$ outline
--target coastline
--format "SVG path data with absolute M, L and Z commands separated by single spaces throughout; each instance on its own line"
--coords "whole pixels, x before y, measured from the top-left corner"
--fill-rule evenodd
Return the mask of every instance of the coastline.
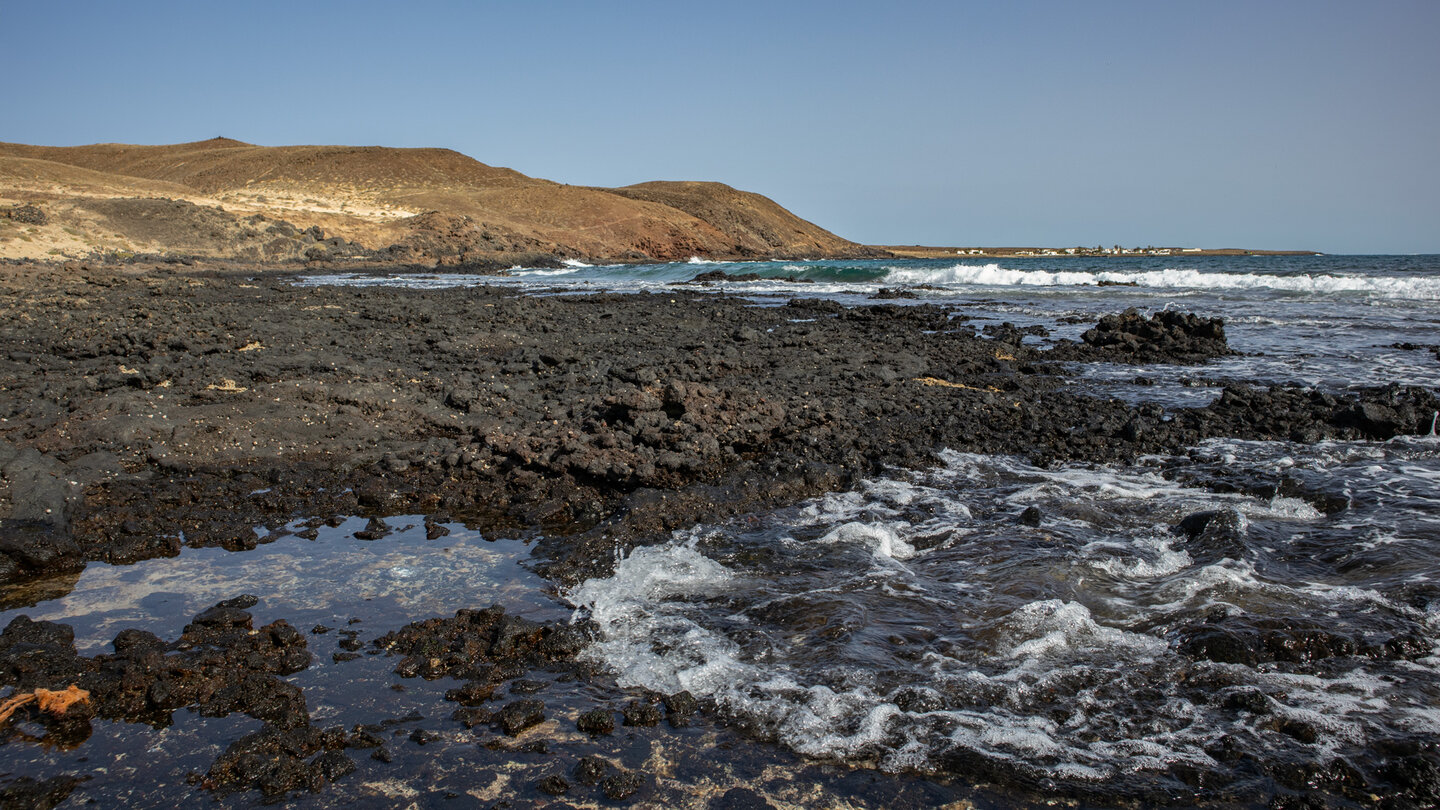
M 1196 363 L 1230 352 L 1217 323 L 1172 313 L 1150 319 L 1128 314 L 1102 320 L 1092 339 L 1039 352 L 1015 329 L 978 334 L 938 305 L 847 307 L 805 298 L 765 309 L 738 298 L 676 290 L 660 295 L 525 296 L 494 286 L 438 291 L 294 286 L 294 270 L 208 269 L 180 265 L 145 271 L 12 265 L 0 271 L 0 448 L 5 514 L 0 533 L 8 605 L 22 603 L 37 588 L 60 588 L 89 563 L 125 564 L 213 547 L 239 553 L 361 516 L 367 540 L 385 537 L 388 517 L 420 516 L 427 536 L 455 523 L 530 540 L 532 568 L 556 589 L 612 573 L 621 552 L 666 540 L 673 530 L 849 488 L 884 468 L 928 468 L 939 449 L 1018 455 L 1035 461 L 1119 461 L 1182 450 L 1208 437 L 1293 440 L 1376 439 L 1426 432 L 1439 405 L 1433 391 L 1369 389 L 1349 397 L 1235 384 L 1210 406 L 1170 410 L 1082 396 L 1068 390 L 1069 362 Z M 93 719 L 130 721 L 190 709 L 258 718 L 262 731 L 224 741 L 233 750 L 208 767 L 203 789 L 280 795 L 343 778 L 344 763 L 370 749 L 359 731 L 326 738 L 299 690 L 278 677 L 309 665 L 323 642 L 286 624 L 250 627 L 257 594 L 206 610 L 176 643 L 117 637 L 112 660 L 82 656 L 60 630 L 22 624 L 0 637 L 0 671 L 15 690 L 71 679 L 96 696 L 88 711 L 63 722 L 37 714 L 30 721 L 62 737 Z M 630 694 L 575 657 L 593 628 L 530 622 L 500 611 L 413 617 L 403 626 L 366 629 L 365 642 L 335 652 L 340 678 L 363 652 L 405 679 L 458 679 L 446 700 L 470 728 L 527 729 L 535 699 L 516 697 L 496 712 L 482 706 L 500 681 L 563 672 L 541 704 L 568 696 L 598 710 Z M 264 683 L 256 702 L 214 703 L 241 675 Z M 172 683 L 149 655 L 159 649 L 198 680 Z M 689 704 L 678 694 L 643 698 L 658 716 Z M 249 751 L 287 764 L 284 779 L 241 755 Z M 189 659 L 187 646 L 224 651 L 216 661 Z
M 877 245 L 876 247 L 902 257 L 923 259 L 1040 257 L 1047 258 L 1109 258 L 1175 256 L 1315 256 L 1326 255 L 1318 251 L 1224 248 L 1220 249 L 1198 248 L 1134 248 L 1121 251 L 1085 249 L 1029 247 L 943 247 L 912 245 Z

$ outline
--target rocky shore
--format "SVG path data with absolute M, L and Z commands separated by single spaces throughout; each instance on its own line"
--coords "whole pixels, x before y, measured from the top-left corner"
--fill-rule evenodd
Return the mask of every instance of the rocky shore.
M 630 296 L 525 297 L 502 287 L 433 291 L 295 286 L 293 272 L 221 271 L 185 267 L 77 269 L 34 265 L 3 268 L 0 308 L 0 606 L 24 606 L 35 584 L 98 561 L 119 565 L 207 546 L 243 552 L 283 535 L 297 518 L 316 528 L 343 515 L 375 518 L 371 532 L 383 537 L 387 515 L 421 514 L 437 537 L 449 521 L 534 537 L 537 570 L 560 586 L 610 571 L 620 550 L 665 539 L 673 529 L 848 487 L 887 466 L 924 467 L 939 448 L 1107 462 L 1178 451 L 1211 436 L 1315 442 L 1327 438 L 1381 439 L 1429 430 L 1440 403 L 1432 391 L 1389 386 L 1343 397 L 1306 390 L 1231 385 L 1208 407 L 1174 410 L 1081 396 L 1067 384 L 1066 363 L 1095 361 L 1195 363 L 1230 352 L 1221 322 L 1175 313 L 1116 313 L 1074 342 L 1039 352 L 1013 326 L 974 328 L 959 307 L 877 305 L 848 309 L 830 301 L 798 299 L 776 308 L 689 290 Z M 253 789 L 272 799 L 346 777 L 356 750 L 377 750 L 371 731 L 321 729 L 309 720 L 302 691 L 278 677 L 309 665 L 305 636 L 283 622 L 253 629 L 246 596 L 203 612 L 174 642 L 136 631 L 116 637 L 113 655 L 79 656 L 64 626 L 17 620 L 0 635 L 0 682 L 14 691 L 81 686 L 91 702 L 62 718 L 26 708 L 51 740 L 82 739 L 92 717 L 154 724 L 176 709 L 254 717 L 264 728 L 236 740 L 199 782 L 219 794 Z M 497 686 L 534 670 L 565 671 L 582 682 L 598 676 L 573 660 L 588 632 L 584 625 L 547 626 L 479 606 L 454 617 L 424 617 L 373 642 L 403 677 L 457 677 L 468 684 L 448 694 L 461 721 L 514 735 L 544 716 L 544 701 L 489 702 Z M 26 775 L 2 787 L 8 800 L 52 807 L 77 783 L 67 774 Z M 634 722 L 686 723 L 697 707 L 685 694 L 641 696 Z M 607 800 L 628 800 L 643 786 L 643 776 L 593 764 L 585 779 Z M 598 734 L 614 717 L 603 710 L 586 722 Z M 0 748 L 27 744 L 8 730 Z

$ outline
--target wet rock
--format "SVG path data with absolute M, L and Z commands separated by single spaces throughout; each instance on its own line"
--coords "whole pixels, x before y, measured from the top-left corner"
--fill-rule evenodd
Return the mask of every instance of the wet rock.
M 1260 656 L 1253 647 L 1253 640 L 1245 638 L 1221 628 L 1212 626 L 1203 626 L 1181 630 L 1177 652 L 1192 658 L 1225 663 L 1242 664 L 1254 667 L 1260 660 Z
M 1432 644 L 1423 634 L 1417 632 L 1391 637 L 1381 644 L 1378 648 L 1370 647 L 1363 649 L 1361 653 L 1373 658 L 1391 660 L 1400 659 L 1413 661 L 1427 657 L 1431 654 Z
M 601 757 L 590 755 L 580 759 L 575 768 L 574 774 L 577 782 L 588 785 L 597 785 L 603 779 L 616 770 L 614 765 Z
M 719 270 L 712 270 L 699 273 L 691 279 L 689 283 L 745 282 L 753 282 L 765 280 L 760 275 L 753 273 L 747 273 L 731 275 Z
M 353 536 L 358 539 L 371 541 L 382 539 L 390 534 L 392 530 L 390 526 L 383 520 L 379 518 L 371 518 L 367 523 L 365 529 L 355 532 Z
M 1363 648 L 1354 639 L 1323 628 L 1276 620 L 1267 620 L 1255 623 L 1260 632 L 1260 642 L 1268 658 L 1272 660 L 1298 664 L 1309 664 L 1335 657 L 1357 655 Z
M 1186 516 L 1172 529 L 1172 533 L 1186 538 L 1185 549 L 1198 564 L 1211 564 L 1223 558 L 1243 560 L 1247 552 L 1245 540 L 1248 522 L 1242 514 L 1232 509 L 1199 512 Z
M 676 728 L 687 727 L 691 724 L 693 716 L 699 707 L 698 702 L 689 691 L 687 690 L 669 695 L 664 698 L 667 719 L 671 726 Z
M 521 617 L 506 615 L 498 623 L 489 652 L 493 658 L 501 659 L 513 657 L 519 652 L 536 649 L 546 633 L 546 628 L 538 623 Z
M 1233 736 L 1227 734 L 1206 746 L 1204 750 L 1210 756 L 1218 762 L 1226 763 L 1238 761 L 1245 755 L 1243 749 Z
M 876 300 L 915 299 L 919 297 L 915 291 L 907 289 L 894 287 L 882 287 L 869 297 Z
M 1106 461 L 1184 448 L 1208 436 L 1326 438 L 1429 430 L 1434 395 L 1423 390 L 1375 389 L 1340 395 L 1288 388 L 1233 385 L 1212 406 L 1160 412 L 1073 395 L 1058 377 L 1023 372 L 1043 359 L 998 360 L 996 343 L 955 328 L 948 312 L 915 307 L 849 309 L 825 300 L 764 309 L 676 292 L 673 306 L 621 296 L 528 300 L 494 289 L 448 293 L 282 288 L 195 275 L 133 279 L 95 274 L 96 283 L 56 289 L 59 303 L 27 302 L 35 321 L 22 329 L 13 304 L 0 319 L 0 358 L 16 364 L 0 392 L 0 433 L 16 447 L 44 439 L 56 464 L 100 447 L 140 478 L 96 481 L 78 501 L 63 491 L 72 528 L 5 557 L 17 572 L 25 554 L 51 554 L 67 563 L 176 552 L 181 531 L 188 546 L 254 547 L 256 526 L 284 526 L 297 515 L 461 514 L 479 524 L 544 529 L 534 559 L 560 583 L 609 571 L 617 552 L 684 526 L 847 487 L 884 466 L 932 464 L 934 447 L 1021 454 L 1038 461 L 1078 458 Z M 0 651 L 8 678 L 118 680 L 110 670 L 127 671 L 139 686 L 100 690 L 98 717 L 134 717 L 162 725 L 174 709 L 257 713 L 278 727 L 305 717 L 294 693 L 271 685 L 297 646 L 246 624 L 230 605 L 192 623 L 184 650 L 139 634 L 118 638 L 110 657 L 77 656 L 69 640 L 42 638 L 34 645 Z M 478 683 L 476 697 L 540 667 L 568 668 L 589 639 L 585 625 L 533 625 L 492 610 L 415 623 L 390 634 L 372 650 L 390 652 L 400 674 Z M 1350 654 L 1382 659 L 1423 655 L 1423 645 L 1397 624 L 1392 633 L 1349 639 L 1342 628 L 1221 621 L 1177 628 L 1175 648 L 1211 660 L 1278 662 L 1303 673 Z M 1196 556 L 1230 554 L 1204 537 L 1209 524 L 1177 541 Z M 119 418 L 145 404 L 175 435 L 152 438 L 143 420 Z M 207 673 L 204 677 L 146 674 L 173 664 Z M 251 681 L 218 674 L 225 666 L 264 676 Z M 228 378 L 247 391 L 206 389 Z M 261 701 L 244 697 L 253 688 L 272 693 Z M 265 348 L 239 353 L 252 337 Z M 121 380 L 142 375 L 150 389 Z
M 615 720 L 612 712 L 602 708 L 597 708 L 584 713 L 577 718 L 577 728 L 581 731 L 593 735 L 606 735 L 612 733 L 615 728 Z
M 89 693 L 89 700 L 71 707 L 61 718 L 42 714 L 34 718 L 56 743 L 86 738 L 92 717 L 169 726 L 171 711 L 187 707 L 209 717 L 242 712 L 266 723 L 263 731 L 233 745 L 230 754 L 218 761 L 211 784 L 222 790 L 255 788 L 283 792 L 313 783 L 306 766 L 290 762 L 262 766 L 260 751 L 287 752 L 292 760 L 318 751 L 301 690 L 278 677 L 304 669 L 311 661 L 302 635 L 282 620 L 254 629 L 249 614 L 235 605 L 251 603 L 245 598 L 223 602 L 198 614 L 172 646 L 149 633 L 131 629 L 118 634 L 109 653 L 86 658 L 77 654 L 70 627 L 16 617 L 0 634 L 0 682 L 19 689 L 80 687 Z
M 346 743 L 348 747 L 365 749 L 368 748 L 376 748 L 383 745 L 384 740 L 373 733 L 369 730 L 357 727 L 348 739 Z
M 600 782 L 602 791 L 607 798 L 613 801 L 620 801 L 628 799 L 638 792 L 644 786 L 645 780 L 641 775 L 631 771 L 622 770 Z
M 508 616 L 500 605 L 482 610 L 461 609 L 453 618 L 436 618 L 413 623 L 398 631 L 386 634 L 372 643 L 377 649 L 405 657 L 394 668 L 402 677 L 422 677 L 430 679 L 446 676 L 495 683 L 519 676 L 525 667 L 550 665 L 571 660 L 580 647 L 572 641 L 577 631 L 571 624 L 543 625 L 520 617 Z M 506 667 L 519 668 L 520 672 L 506 677 Z
M 306 760 L 320 749 L 318 735 L 311 729 L 308 734 L 288 734 L 268 726 L 260 731 L 247 735 L 229 746 L 211 766 L 202 785 L 220 795 L 257 789 L 266 800 L 276 800 L 298 791 L 319 791 L 325 783 L 324 771 L 334 767 L 330 760 L 320 764 Z
M 1440 758 L 1433 750 L 1420 753 L 1410 753 L 1387 760 L 1380 770 L 1380 776 L 1394 786 L 1393 807 L 1403 807 L 1410 802 L 1412 807 L 1434 806 L 1440 802 Z
M 1281 718 L 1274 721 L 1271 725 L 1275 730 L 1304 744 L 1313 744 L 1319 740 L 1319 732 L 1312 724 L 1292 718 Z
M 472 681 L 457 689 L 448 690 L 445 694 L 445 700 L 456 702 L 464 706 L 477 706 L 491 699 L 497 687 L 496 683 L 480 681 Z
M 531 739 L 514 746 L 513 750 L 522 753 L 530 753 L 546 755 L 551 754 L 551 747 L 549 741 L 542 739 Z
M 316 758 L 313 765 L 327 782 L 334 782 L 355 771 L 356 766 L 353 760 L 338 751 L 327 751 Z
M 543 701 L 532 699 L 514 701 L 501 709 L 497 716 L 497 722 L 504 733 L 511 736 L 517 736 L 521 731 L 545 721 L 545 705 Z
M 1262 693 L 1254 689 L 1236 689 L 1223 697 L 1222 706 L 1227 709 L 1234 711 L 1245 711 L 1256 715 L 1267 714 L 1271 711 L 1271 700 Z
M 1255 666 L 1263 663 L 1280 662 L 1309 669 L 1331 659 L 1363 655 L 1383 655 L 1385 648 L 1381 646 L 1365 646 L 1354 638 L 1306 620 L 1273 618 L 1253 619 L 1240 615 L 1213 618 L 1203 623 L 1177 629 L 1177 651 L 1195 658 L 1225 663 L 1235 663 Z
M 709 810 L 774 810 L 774 806 L 758 793 L 747 788 L 736 787 L 728 790 L 723 794 L 712 799 L 708 806 Z
M 22 776 L 11 780 L 0 780 L 0 807 L 11 808 L 18 810 L 48 810 L 61 804 L 84 780 L 80 777 L 68 776 L 57 776 L 38 780 L 27 776 Z
M 86 556 L 67 529 L 48 521 L 0 519 L 0 582 L 11 582 L 33 577 L 83 570 Z
M 1043 517 L 1043 513 L 1037 506 L 1029 506 L 1019 515 L 1019 522 L 1023 525 L 1034 527 L 1040 527 Z
M 487 708 L 477 707 L 463 707 L 454 711 L 451 715 L 451 719 L 461 723 L 468 729 L 473 729 L 479 726 L 495 723 L 495 711 Z
M 434 540 L 450 535 L 450 529 L 431 517 L 425 517 L 424 526 L 427 540 Z
M 206 632 L 210 630 L 222 630 L 239 627 L 249 628 L 251 624 L 251 615 L 243 609 L 222 604 L 218 604 L 201 612 L 194 617 L 191 625 L 186 629 L 192 629 L 198 632 Z
M 524 678 L 512 681 L 509 685 L 508 690 L 511 694 L 533 694 L 547 689 L 550 685 L 547 681 Z
M 660 707 L 648 700 L 635 700 L 627 704 L 623 710 L 624 726 L 653 726 L 659 723 L 662 716 Z
M 1060 393 L 1056 380 L 1021 372 L 1032 360 L 998 360 L 997 342 L 960 333 L 947 309 L 927 305 L 847 307 L 832 301 L 793 301 L 783 312 L 681 293 L 659 311 L 641 295 L 529 300 L 491 289 L 397 295 L 385 289 L 301 289 L 229 278 L 95 273 L 43 301 L 25 300 L 32 321 L 0 317 L 0 358 L 15 352 L 46 365 L 46 375 L 19 375 L 0 392 L 0 411 L 28 416 L 0 424 L 0 439 L 20 449 L 56 418 L 92 426 L 85 441 L 58 439 L 49 460 L 99 452 L 125 462 L 79 492 L 49 487 L 70 508 L 76 527 L 24 544 L 26 553 L 48 554 L 75 571 L 84 560 L 132 561 L 177 552 L 180 544 L 251 549 L 256 525 L 282 525 L 296 515 L 485 513 L 546 528 L 539 561 L 558 580 L 604 572 L 614 555 L 594 555 L 583 533 L 609 520 L 611 549 L 670 524 L 751 509 L 845 486 L 886 465 L 925 464 L 934 448 L 1106 461 L 1189 446 L 1208 436 L 1342 438 L 1378 432 L 1428 430 L 1435 396 L 1406 389 L 1328 398 L 1278 389 L 1229 391 L 1214 407 L 1179 411 L 1166 423 L 1123 404 Z M 195 390 L 199 421 L 175 418 L 185 396 L 146 397 L 155 419 L 121 419 L 139 403 L 131 379 Z M 89 299 L 87 311 L 144 312 L 146 317 L 66 321 L 74 291 Z M 630 498 L 643 489 L 689 503 L 688 514 L 669 508 L 630 509 Z M 0 576 L 31 576 L 37 564 L 0 553 Z M 54 482 L 75 480 L 72 463 L 40 471 Z M 386 530 L 377 522 L 361 530 L 373 537 Z M 150 434 L 160 422 L 175 435 Z M 264 348 L 240 353 L 252 338 Z M 312 416 L 329 413 L 323 429 Z
M 1048 330 L 1038 324 L 1022 328 L 1007 321 L 1000 324 L 988 324 L 983 327 L 982 333 L 996 342 L 1008 344 L 1017 347 L 1023 344 L 1024 338 L 1028 336 L 1044 337 L 1049 335 Z
M 1124 358 L 1124 362 L 1138 363 L 1143 362 L 1199 363 L 1214 357 L 1233 354 L 1227 343 L 1222 319 L 1203 317 L 1171 310 L 1163 311 L 1148 318 L 1132 307 L 1119 315 L 1109 315 L 1102 318 L 1096 327 L 1081 334 L 1084 345 L 1105 355 Z
M 570 790 L 571 786 L 568 780 L 561 776 L 556 774 L 552 774 L 543 778 L 537 782 L 536 787 L 540 792 L 555 796 L 564 795 Z

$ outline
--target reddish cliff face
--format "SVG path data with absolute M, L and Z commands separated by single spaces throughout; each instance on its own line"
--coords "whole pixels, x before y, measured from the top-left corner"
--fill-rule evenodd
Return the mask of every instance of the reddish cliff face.
M 65 148 L 0 143 L 0 211 L 31 204 L 46 212 L 47 226 L 0 229 L 0 255 L 50 258 L 109 251 L 168 252 L 246 259 L 334 258 L 361 253 L 376 259 L 449 265 L 501 265 L 518 257 L 638 261 L 707 258 L 820 257 L 882 255 L 799 218 L 769 199 L 713 182 L 655 182 L 615 189 L 568 186 L 487 165 L 451 150 L 332 146 L 261 147 L 219 137 L 208 141 L 162 146 L 106 144 Z M 156 205 L 158 198 L 192 205 Z

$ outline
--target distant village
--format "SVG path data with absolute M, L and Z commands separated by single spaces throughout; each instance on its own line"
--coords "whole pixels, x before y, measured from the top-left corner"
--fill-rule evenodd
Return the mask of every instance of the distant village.
M 1128 248 L 1115 245 L 1109 248 L 1101 246 L 1054 249 L 1003 249 L 1004 255 L 1015 256 L 1108 256 L 1128 255 L 1147 256 L 1163 256 L 1192 253 L 1197 254 L 1205 252 L 1203 248 L 1140 247 Z M 976 256 L 992 255 L 999 251 L 995 249 L 957 249 L 956 254 Z
M 1203 248 L 1157 247 L 1153 246 L 1126 248 L 1119 245 L 1087 247 L 1081 246 L 1065 248 L 1015 247 L 933 247 L 916 245 L 886 245 L 880 247 L 897 255 L 915 258 L 940 259 L 954 256 L 983 257 L 1106 257 L 1132 256 L 1136 257 L 1157 256 L 1262 256 L 1285 255 L 1323 255 L 1315 251 L 1301 250 L 1257 250 L 1234 248 Z

